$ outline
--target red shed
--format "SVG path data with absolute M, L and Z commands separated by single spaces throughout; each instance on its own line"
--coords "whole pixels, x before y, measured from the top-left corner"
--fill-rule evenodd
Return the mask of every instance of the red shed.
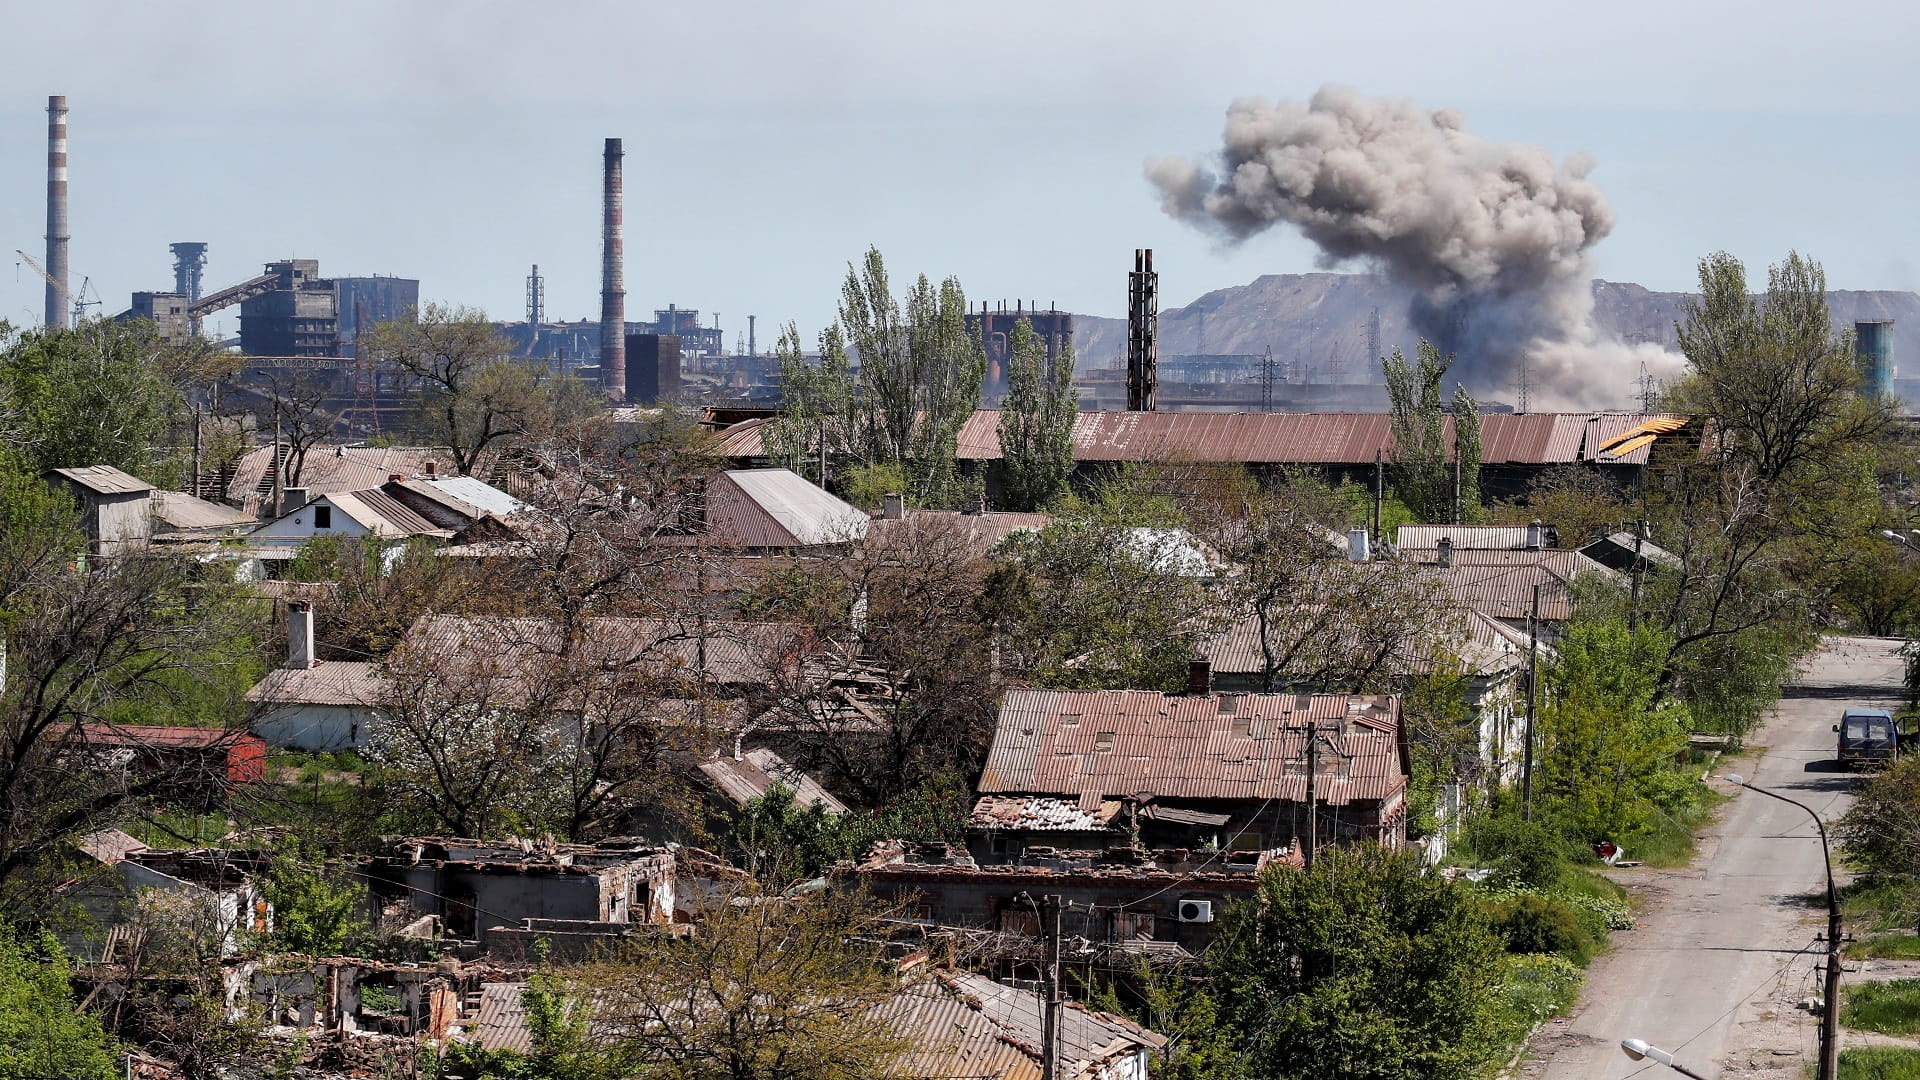
M 220 778 L 224 788 L 265 779 L 266 743 L 258 736 L 243 729 L 129 725 L 79 724 L 70 739 L 91 749 L 126 752 L 128 769 L 142 773 L 160 771 L 182 773 L 183 787 L 197 780 L 204 784 Z

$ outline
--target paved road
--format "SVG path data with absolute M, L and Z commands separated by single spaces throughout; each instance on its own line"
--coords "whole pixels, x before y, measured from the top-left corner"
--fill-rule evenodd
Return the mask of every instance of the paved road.
M 1792 959 L 1823 929 L 1824 913 L 1806 906 L 1806 897 L 1824 885 L 1821 850 L 1813 824 L 1803 811 L 1748 792 L 1724 804 L 1718 825 L 1708 831 L 1691 869 L 1672 871 L 1633 871 L 1620 876 L 1647 898 L 1638 930 L 1615 935 L 1615 949 L 1595 962 L 1575 1011 L 1543 1032 L 1533 1047 L 1542 1060 L 1528 1064 L 1523 1075 L 1558 1080 L 1604 1080 L 1634 1075 L 1647 1065 L 1630 1061 L 1618 1049 L 1619 1040 L 1634 1036 L 1677 1052 L 1678 1059 L 1708 1077 L 1720 1075 L 1723 1062 L 1752 1052 L 1760 1017 L 1778 1012 L 1781 998 L 1793 1000 L 1807 983 L 1811 954 Z M 1889 704 L 1897 699 L 1902 675 L 1896 640 L 1828 639 L 1753 744 L 1766 747 L 1760 759 L 1726 767 L 1746 772 L 1751 781 L 1807 803 L 1831 822 L 1848 808 L 1851 777 L 1834 769 L 1832 724 L 1845 704 Z M 1795 1043 L 1814 1029 L 1804 1023 L 1805 1031 L 1768 1032 L 1775 1041 Z M 1647 1080 L 1678 1075 L 1656 1068 Z M 1775 977 L 1791 962 L 1785 982 Z

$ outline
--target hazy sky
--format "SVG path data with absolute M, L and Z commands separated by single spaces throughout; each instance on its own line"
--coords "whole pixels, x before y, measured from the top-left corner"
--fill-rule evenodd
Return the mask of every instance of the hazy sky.
M 8 52 L 0 77 L 0 251 L 43 251 L 45 96 L 64 92 L 71 103 L 72 267 L 117 312 L 135 289 L 170 289 L 170 241 L 209 241 L 209 287 L 231 284 L 279 257 L 317 257 L 325 273 L 417 276 L 426 296 L 520 319 L 528 264 L 541 264 L 551 317 L 598 315 L 600 152 L 605 136 L 625 138 L 629 316 L 671 303 L 720 313 L 730 341 L 756 313 L 764 350 L 778 321 L 797 320 L 808 338 L 829 318 L 845 263 L 877 244 L 896 273 L 957 274 L 975 300 L 1025 299 L 1119 316 L 1133 247 L 1154 247 L 1168 306 L 1268 273 L 1314 270 L 1312 249 L 1293 235 L 1268 234 L 1230 251 L 1164 216 L 1141 170 L 1146 156 L 1210 152 L 1234 96 L 1305 98 L 1325 82 L 1462 110 L 1478 135 L 1591 155 L 1620 224 L 1595 251 L 1600 276 L 1668 289 L 1688 287 L 1698 255 L 1721 247 L 1761 265 L 1796 247 L 1823 260 L 1835 287 L 1916 289 L 1920 229 L 1911 192 L 1920 168 L 1920 6 L 1909 3 L 1631 2 L 1597 5 L 1494 3 L 1075 3 L 570 3 L 48 4 L 13 1 L 0 12 Z M 0 319 L 37 322 L 43 287 L 27 267 L 0 275 Z M 237 308 L 214 321 L 232 333 Z

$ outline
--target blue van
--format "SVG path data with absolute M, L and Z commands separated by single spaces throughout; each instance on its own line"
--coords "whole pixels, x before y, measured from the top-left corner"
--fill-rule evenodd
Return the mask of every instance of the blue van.
M 1848 709 L 1833 730 L 1838 733 L 1837 748 L 1839 762 L 1852 767 L 1862 763 L 1888 763 L 1895 757 L 1898 750 L 1898 730 L 1891 712 L 1881 709 Z

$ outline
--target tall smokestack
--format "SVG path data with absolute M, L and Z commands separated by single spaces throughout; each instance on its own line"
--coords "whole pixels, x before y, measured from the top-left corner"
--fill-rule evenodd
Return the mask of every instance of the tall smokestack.
M 68 322 L 69 241 L 68 190 L 67 103 L 64 95 L 49 96 L 47 218 L 45 269 L 56 284 L 48 283 L 45 295 L 45 325 L 49 327 L 66 326 Z
M 625 340 L 622 218 L 622 140 L 608 137 L 605 141 L 603 211 L 603 277 L 600 360 L 602 386 L 608 395 L 622 401 L 626 399 Z

